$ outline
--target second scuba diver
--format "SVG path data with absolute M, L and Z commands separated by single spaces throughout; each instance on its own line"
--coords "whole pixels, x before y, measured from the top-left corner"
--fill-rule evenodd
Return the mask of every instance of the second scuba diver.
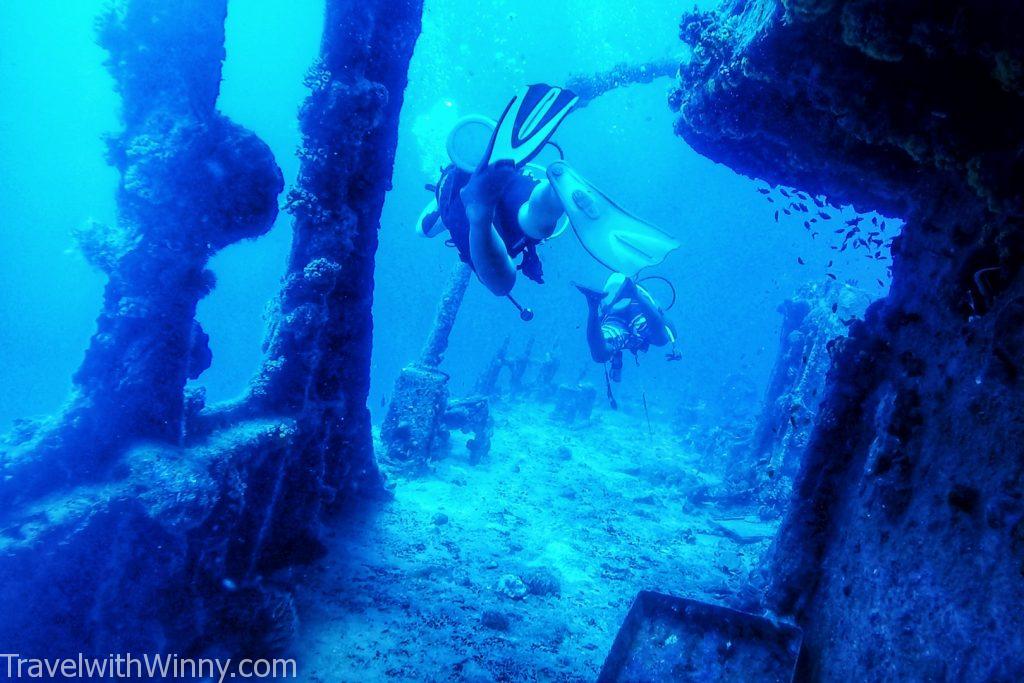
M 621 382 L 623 350 L 636 354 L 647 351 L 650 346 L 664 346 L 669 343 L 673 344 L 673 352 L 666 356 L 671 360 L 679 360 L 679 355 L 674 349 L 676 335 L 673 326 L 667 321 L 664 311 L 651 294 L 637 282 L 621 273 L 613 273 L 607 280 L 602 290 L 595 290 L 577 284 L 576 286 L 586 298 L 588 306 L 587 339 L 592 358 L 597 363 L 610 363 L 609 376 L 612 381 Z

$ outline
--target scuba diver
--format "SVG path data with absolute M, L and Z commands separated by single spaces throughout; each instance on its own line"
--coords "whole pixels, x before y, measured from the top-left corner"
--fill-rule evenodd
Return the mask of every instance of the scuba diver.
M 655 299 L 641 284 L 621 273 L 616 272 L 609 276 L 602 290 L 596 290 L 574 283 L 578 290 L 585 296 L 588 305 L 587 340 L 593 360 L 601 364 L 610 362 L 609 376 L 612 381 L 621 382 L 623 350 L 636 354 L 646 352 L 650 346 L 663 346 L 672 343 L 672 351 L 665 357 L 670 360 L 678 360 L 682 357 L 675 349 L 676 334 L 673 326 L 666 318 L 664 310 Z
M 679 244 L 672 236 L 622 210 L 569 166 L 551 137 L 579 99 L 572 91 L 537 83 L 523 89 L 510 101 L 496 122 L 481 116 L 465 117 L 456 123 L 446 141 L 451 164 L 443 169 L 438 183 L 426 186 L 436 195 L 417 221 L 417 232 L 429 238 L 448 230 L 448 244 L 456 248 L 462 260 L 472 268 L 481 282 L 495 295 L 508 297 L 518 309 L 523 320 L 531 320 L 534 314 L 510 296 L 519 272 L 533 281 L 543 285 L 543 268 L 536 249 L 542 242 L 564 232 L 566 218 L 588 254 L 612 270 L 634 276 L 642 268 L 660 263 Z M 563 158 L 544 167 L 533 162 L 546 145 L 552 145 Z

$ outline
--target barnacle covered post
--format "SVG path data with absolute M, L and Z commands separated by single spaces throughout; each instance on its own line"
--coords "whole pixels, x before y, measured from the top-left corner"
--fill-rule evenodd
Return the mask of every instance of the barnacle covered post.
M 34 425 L 20 433 L 3 458 L 5 482 L 0 485 L 0 500 L 26 499 L 77 480 L 104 476 L 124 445 L 138 438 L 176 443 L 182 438 L 186 415 L 184 386 L 210 366 L 208 338 L 194 318 L 197 302 L 214 287 L 214 275 L 204 267 L 212 254 L 237 240 L 259 236 L 269 229 L 278 213 L 277 196 L 283 188 L 283 179 L 267 145 L 247 130 L 216 111 L 224 49 L 225 0 L 198 2 L 194 0 L 128 0 L 115 5 L 98 22 L 98 39 L 109 55 L 106 65 L 121 96 L 122 130 L 108 138 L 109 161 L 121 173 L 117 194 L 118 218 L 116 226 L 93 224 L 77 233 L 87 259 L 109 276 L 96 329 L 74 381 L 74 391 L 62 413 L 48 423 Z
M 467 264 L 459 261 L 455 266 L 450 276 L 437 309 L 434 323 L 422 350 L 418 364 L 437 368 L 439 366 L 447 349 L 451 332 L 471 278 L 472 270 Z
M 907 220 L 901 237 L 895 241 L 892 289 L 832 349 L 832 367 L 788 513 L 775 547 L 770 604 L 805 627 L 805 674 L 816 680 L 878 679 L 1014 680 L 1024 675 L 1023 546 L 1024 386 L 1020 380 L 1024 359 L 1024 129 L 1024 51 L 1018 38 L 1024 28 L 1024 8 L 1010 3 L 926 2 L 895 3 L 878 0 L 729 0 L 719 9 L 685 15 L 681 35 L 693 50 L 670 102 L 679 113 L 676 130 L 698 151 L 743 173 Z
M 676 76 L 680 64 L 674 59 L 663 58 L 656 60 L 638 63 L 621 62 L 606 70 L 592 73 L 571 75 L 566 81 L 565 87 L 577 94 L 580 99 L 576 106 L 581 109 L 602 95 L 612 90 L 630 85 L 650 83 L 656 80 Z
M 389 189 L 397 141 L 397 124 L 408 76 L 408 63 L 420 29 L 423 0 L 328 0 L 320 56 L 307 77 L 311 92 L 299 113 L 303 140 L 299 177 L 289 197 L 289 208 L 295 217 L 293 244 L 284 281 L 271 324 L 264 367 L 252 384 L 250 403 L 254 410 L 296 414 L 308 467 L 323 472 L 323 480 L 315 484 L 341 504 L 358 491 L 373 492 L 381 487 L 373 455 L 367 399 L 373 322 L 371 314 L 374 260 L 385 193 Z M 304 496 L 302 486 L 293 493 Z

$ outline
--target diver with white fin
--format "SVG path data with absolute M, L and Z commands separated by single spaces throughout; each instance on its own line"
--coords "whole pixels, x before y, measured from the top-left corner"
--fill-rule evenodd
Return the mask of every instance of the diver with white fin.
M 636 356 L 654 346 L 672 345 L 672 351 L 666 356 L 670 361 L 682 358 L 675 349 L 676 335 L 674 327 L 667 319 L 665 311 L 648 290 L 635 280 L 621 273 L 615 272 L 609 276 L 602 290 L 595 290 L 573 283 L 586 298 L 588 304 L 587 339 L 592 358 L 598 364 L 610 363 L 608 375 L 612 381 L 621 382 L 623 351 L 629 351 Z
M 448 230 L 448 243 L 457 249 L 462 260 L 471 266 L 480 281 L 495 295 L 510 297 L 525 321 L 534 317 L 531 310 L 522 308 L 510 295 L 519 271 L 541 285 L 544 277 L 536 246 L 563 232 L 568 221 L 587 252 L 615 272 L 631 273 L 661 262 L 668 253 L 679 246 L 675 239 L 654 226 L 629 215 L 578 175 L 563 159 L 545 168 L 532 162 L 544 148 L 579 99 L 572 91 L 536 83 L 524 89 L 511 100 L 497 122 L 476 115 L 459 120 L 447 139 L 447 150 L 452 162 L 432 189 L 436 197 L 417 220 L 417 232 L 430 238 Z M 517 267 L 513 259 L 523 256 Z

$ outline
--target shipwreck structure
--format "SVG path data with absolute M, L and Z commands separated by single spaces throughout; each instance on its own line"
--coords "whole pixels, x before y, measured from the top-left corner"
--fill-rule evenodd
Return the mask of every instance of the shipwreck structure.
M 384 456 L 390 466 L 411 472 L 421 472 L 448 447 L 450 431 L 457 430 L 474 434 L 467 442 L 471 462 L 475 464 L 489 451 L 492 428 L 487 395 L 480 395 L 459 399 L 450 399 L 448 384 L 449 377 L 440 368 L 458 312 L 470 282 L 472 270 L 460 261 L 454 268 L 438 305 L 434 323 L 418 360 L 404 367 L 396 381 L 391 402 L 381 428 L 381 437 L 385 447 Z
M 757 498 L 780 512 L 785 509 L 791 496 L 793 481 L 802 463 L 825 392 L 826 378 L 832 362 L 830 351 L 837 340 L 845 337 L 848 323 L 862 317 L 871 299 L 867 293 L 847 283 L 827 280 L 806 285 L 779 307 L 782 319 L 778 352 L 752 436 L 742 463 L 734 463 L 734 467 L 751 474 Z
M 299 116 L 303 139 L 300 175 L 287 203 L 295 218 L 294 239 L 282 290 L 269 320 L 265 361 L 244 398 L 228 406 L 205 407 L 202 395 L 185 389 L 211 362 L 206 336 L 194 318 L 196 304 L 215 284 L 205 262 L 220 248 L 270 229 L 284 182 L 267 145 L 216 110 L 224 50 L 225 0 L 120 0 L 98 21 L 100 41 L 122 100 L 123 129 L 110 138 L 110 161 L 120 172 L 117 226 L 95 225 L 79 234 L 84 252 L 109 278 L 97 327 L 64 412 L 47 422 L 21 424 L 0 446 L 3 533 L 0 537 L 0 640 L 18 653 L 75 652 L 105 656 L 111 652 L 269 651 L 283 644 L 295 627 L 295 615 L 288 584 L 271 580 L 273 570 L 318 556 L 322 520 L 329 511 L 350 508 L 382 490 L 373 455 L 367 406 L 373 265 L 381 207 L 389 187 L 408 63 L 420 29 L 422 6 L 418 0 L 327 1 L 320 57 L 308 76 L 309 95 Z
M 1021 367 L 1024 362 L 1024 183 L 1024 51 L 1019 40 L 1024 9 L 1007 3 L 885 2 L 878 0 L 729 0 L 718 10 L 687 14 L 681 24 L 682 37 L 692 50 L 670 102 L 678 112 L 677 130 L 696 150 L 747 175 L 826 196 L 833 202 L 900 217 L 907 222 L 895 244 L 892 289 L 830 349 L 831 370 L 796 483 L 791 509 L 775 544 L 769 606 L 795 619 L 805 632 L 802 673 L 817 680 L 888 679 L 1013 680 L 1024 676 L 1023 582 L 1024 468 Z

